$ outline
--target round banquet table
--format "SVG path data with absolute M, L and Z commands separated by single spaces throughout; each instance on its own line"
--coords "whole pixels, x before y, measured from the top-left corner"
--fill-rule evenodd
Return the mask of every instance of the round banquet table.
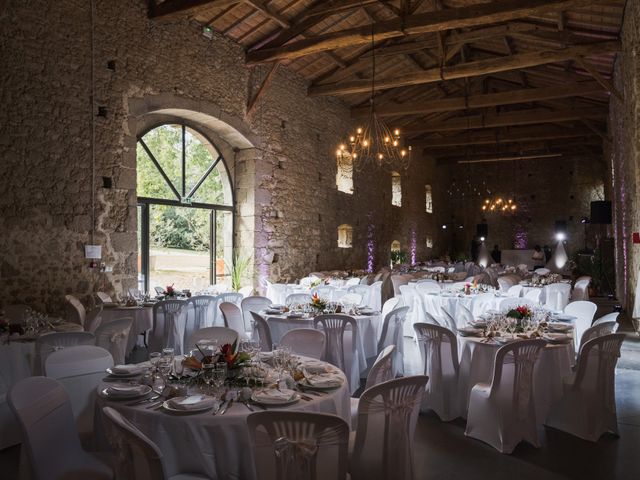
M 534 369 L 533 379 L 534 389 L 533 393 L 537 422 L 543 422 L 553 403 L 561 399 L 563 394 L 563 378 L 571 373 L 571 367 L 576 354 L 572 342 L 565 344 L 548 344 L 541 352 Z M 457 336 L 460 362 L 459 377 L 459 389 L 465 417 L 468 409 L 470 393 L 474 385 L 478 383 L 491 383 L 496 352 L 502 345 L 495 342 L 484 343 L 482 338 Z
M 458 322 L 457 327 L 459 328 L 464 326 L 465 318 L 456 314 L 458 305 L 461 305 L 478 315 L 480 315 L 490 310 L 498 310 L 501 302 L 505 297 L 483 297 L 482 303 L 478 306 L 476 300 L 479 295 L 475 294 L 468 295 L 446 294 L 422 294 L 421 297 L 425 311 L 433 316 L 437 319 L 443 316 L 443 307 Z
M 114 408 L 134 424 L 147 436 L 158 445 L 163 454 L 168 477 L 180 472 L 204 475 L 212 479 L 236 479 L 251 480 L 256 478 L 253 457 L 249 442 L 246 418 L 252 412 L 242 403 L 234 402 L 224 415 L 213 415 L 211 410 L 202 413 L 184 414 L 173 414 L 161 409 L 147 409 L 144 405 L 132 406 L 126 405 L 127 401 L 109 401 L 100 397 L 97 405 L 101 408 L 107 405 Z M 268 410 L 291 410 L 332 414 L 339 416 L 350 424 L 350 397 L 347 379 L 341 374 L 343 380 L 342 387 L 316 396 L 309 395 L 310 400 L 300 399 L 297 403 L 284 407 L 268 407 Z M 256 412 L 263 411 L 258 407 L 253 407 Z
M 101 314 L 102 323 L 106 323 L 120 319 L 129 317 L 133 318 L 133 323 L 127 341 L 127 347 L 126 354 L 130 354 L 137 342 L 138 335 L 150 330 L 153 326 L 153 306 L 116 306 L 114 307 L 104 308 Z

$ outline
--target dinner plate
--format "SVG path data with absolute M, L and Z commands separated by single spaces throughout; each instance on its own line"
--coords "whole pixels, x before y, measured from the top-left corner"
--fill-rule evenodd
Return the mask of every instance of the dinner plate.
M 560 315 L 558 315 L 553 317 L 553 320 L 564 322 L 569 322 L 576 319 L 576 317 L 564 314 Z
M 503 337 L 493 337 L 493 340 L 497 343 L 501 345 L 504 345 L 519 341 L 521 340 L 519 338 Z
M 561 333 L 545 333 L 542 338 L 549 343 L 560 344 L 570 343 L 572 340 L 571 336 Z
M 140 385 L 140 391 L 130 394 L 122 394 L 124 393 L 114 394 L 108 390 L 112 387 L 107 387 L 100 390 L 100 396 L 112 400 L 129 400 L 143 397 L 151 393 L 152 389 L 149 385 Z
M 173 413 L 180 414 L 186 414 L 184 415 L 199 413 L 210 410 L 217 405 L 210 405 L 203 407 L 199 408 L 185 409 L 178 409 L 170 405 L 170 400 L 165 400 L 162 404 L 163 409 Z
M 573 328 L 572 326 L 565 323 L 549 323 L 547 328 L 551 331 L 556 332 L 566 332 L 572 330 Z
M 254 392 L 251 397 L 251 400 L 257 404 L 261 405 L 270 406 L 284 406 L 293 404 L 299 401 L 301 397 L 298 393 L 295 393 L 291 399 L 285 401 L 276 399 L 268 399 L 257 397 Z
M 312 385 L 308 382 L 306 378 L 301 379 L 298 383 L 302 388 L 310 390 L 327 391 L 334 390 L 341 387 L 342 386 L 342 382 L 340 380 L 340 383 L 335 385 L 329 386 L 324 386 Z
M 142 375 L 143 371 L 142 370 L 138 372 L 132 373 L 118 373 L 114 372 L 112 368 L 110 367 L 105 370 L 110 376 L 122 378 L 130 378 Z
M 458 328 L 458 333 L 462 336 L 480 336 L 482 333 L 482 329 L 469 327 Z

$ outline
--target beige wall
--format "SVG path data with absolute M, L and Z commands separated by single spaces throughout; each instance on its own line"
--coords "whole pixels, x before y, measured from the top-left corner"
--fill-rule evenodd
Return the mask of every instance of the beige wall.
M 333 98 L 308 99 L 304 80 L 282 67 L 253 115 L 246 118 L 246 104 L 267 71 L 262 68 L 245 68 L 240 46 L 216 34 L 212 40 L 201 35 L 199 25 L 187 20 L 148 21 L 145 0 L 96 1 L 93 54 L 90 2 L 84 0 L 36 1 L 10 3 L 0 17 L 0 59 L 2 107 L 0 111 L 0 286 L 4 303 L 25 302 L 50 311 L 60 311 L 63 295 L 71 292 L 86 300 L 97 289 L 120 295 L 136 283 L 137 265 L 135 170 L 135 138 L 154 118 L 184 119 L 216 138 L 233 173 L 237 199 L 236 243 L 255 257 L 256 280 L 292 280 L 316 269 L 367 267 L 367 243 L 374 245 L 375 266 L 387 264 L 391 241 L 398 238 L 405 250 L 414 242 L 418 260 L 426 258 L 425 236 L 433 230 L 434 216 L 424 213 L 424 183 L 433 183 L 434 167 L 425 159 L 416 158 L 409 174 L 403 177 L 403 207 L 391 207 L 390 175 L 374 169 L 356 175 L 354 196 L 336 192 L 334 148 L 351 126 L 347 105 Z M 93 242 L 103 246 L 103 260 L 114 269 L 111 273 L 92 273 L 83 257 L 83 246 L 91 241 L 92 226 L 96 227 Z M 344 223 L 354 226 L 354 248 L 337 249 L 337 226 Z M 91 103 L 93 63 L 95 106 L 106 106 L 107 117 L 96 117 Z M 113 189 L 101 188 L 103 176 L 113 178 Z M 92 142 L 95 137 L 95 163 L 92 159 Z

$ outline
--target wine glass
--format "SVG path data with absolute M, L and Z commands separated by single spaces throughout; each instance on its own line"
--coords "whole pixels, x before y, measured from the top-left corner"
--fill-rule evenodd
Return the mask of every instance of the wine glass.
M 224 385 L 227 375 L 227 366 L 226 362 L 218 362 L 214 365 L 213 372 L 213 383 L 217 390 L 221 393 L 221 390 Z
M 207 386 L 207 390 L 211 392 L 211 386 L 214 380 L 215 363 L 211 361 L 207 361 L 202 363 L 202 376 L 203 380 Z

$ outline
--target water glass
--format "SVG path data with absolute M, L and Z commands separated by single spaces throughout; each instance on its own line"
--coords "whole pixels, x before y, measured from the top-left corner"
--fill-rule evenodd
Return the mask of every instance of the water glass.
M 224 385 L 225 381 L 227 377 L 227 366 L 226 362 L 219 362 L 214 365 L 213 374 L 213 383 L 217 390 L 220 391 Z
M 209 390 L 211 389 L 211 386 L 214 380 L 214 372 L 216 363 L 212 362 L 202 362 L 202 377 Z

